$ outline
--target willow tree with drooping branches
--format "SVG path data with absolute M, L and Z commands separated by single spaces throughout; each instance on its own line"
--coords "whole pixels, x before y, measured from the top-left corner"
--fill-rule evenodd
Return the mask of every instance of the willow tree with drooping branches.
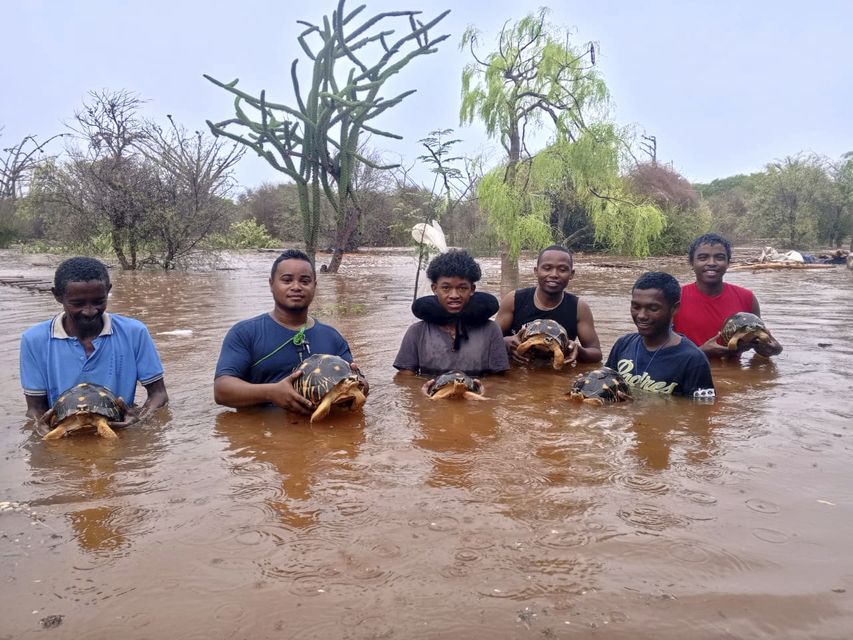
M 401 70 L 414 58 L 435 52 L 438 44 L 449 36 L 430 37 L 430 30 L 447 15 L 447 10 L 428 22 L 417 19 L 421 12 L 405 10 L 379 13 L 358 24 L 354 20 L 365 10 L 363 5 L 346 14 L 344 0 L 340 0 L 336 10 L 323 18 L 322 26 L 298 20 L 305 28 L 298 38 L 299 45 L 313 65 L 307 93 L 303 93 L 297 72 L 298 58 L 290 65 L 295 106 L 267 101 L 264 89 L 257 97 L 237 89 L 238 79 L 226 84 L 206 75 L 207 79 L 234 95 L 235 117 L 217 123 L 207 122 L 214 134 L 226 136 L 252 149 L 295 182 L 298 190 L 306 251 L 313 257 L 317 251 L 322 200 L 326 199 L 332 206 L 336 220 L 336 232 L 329 271 L 336 272 L 350 236 L 356 228 L 360 213 L 357 196 L 352 188 L 352 175 L 357 163 L 380 169 L 392 169 L 399 165 L 378 165 L 358 153 L 361 133 L 400 139 L 399 135 L 376 128 L 371 122 L 415 91 L 409 90 L 386 100 L 380 93 L 386 81 Z M 407 32 L 396 38 L 394 29 L 384 28 L 391 21 L 404 22 Z M 347 72 L 339 72 L 345 64 Z
M 616 245 L 623 244 L 619 235 L 638 228 L 643 236 L 660 232 L 657 214 L 646 206 L 635 208 L 611 190 L 618 189 L 618 131 L 604 121 L 609 99 L 607 87 L 595 68 L 597 45 L 591 42 L 577 48 L 570 44 L 568 34 L 560 32 L 547 22 L 547 8 L 502 28 L 497 50 L 482 58 L 476 54 L 481 34 L 472 27 L 465 31 L 460 48 L 468 48 L 474 60 L 463 69 L 460 119 L 463 124 L 481 119 L 489 136 L 498 139 L 506 152 L 505 161 L 482 179 L 477 194 L 501 243 L 502 292 L 518 286 L 518 256 L 522 246 L 544 246 L 552 241 L 550 225 L 550 195 L 566 185 L 573 185 L 577 197 L 589 208 L 597 235 Z M 527 145 L 530 131 L 548 129 L 552 137 L 546 151 L 531 152 Z M 651 227 L 615 218 L 627 215 L 636 221 L 652 219 Z M 648 244 L 641 241 L 636 245 L 640 250 Z

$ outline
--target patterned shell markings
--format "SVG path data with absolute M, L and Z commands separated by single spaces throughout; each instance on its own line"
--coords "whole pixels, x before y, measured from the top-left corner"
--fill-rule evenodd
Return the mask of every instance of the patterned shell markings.
M 603 367 L 578 376 L 573 385 L 568 395 L 571 400 L 599 405 L 624 401 L 631 396 L 629 387 L 618 371 L 608 367 Z
M 453 370 L 442 374 L 438 376 L 428 390 L 428 396 L 432 399 L 455 398 L 484 399 L 482 395 L 482 385 L 471 377 L 461 371 Z
M 748 312 L 738 312 L 728 317 L 723 324 L 721 331 L 721 335 L 722 339 L 730 351 L 736 351 L 739 347 L 741 341 L 751 342 L 755 340 L 762 342 L 766 342 L 770 339 L 767 331 L 766 326 L 760 317 Z
M 523 325 L 518 332 L 519 344 L 516 351 L 518 355 L 523 357 L 530 350 L 542 354 L 553 354 L 553 368 L 560 370 L 565 363 L 564 354 L 570 343 L 568 335 L 564 327 L 554 320 L 550 319 L 537 319 Z
M 326 354 L 315 354 L 303 361 L 296 370 L 302 371 L 302 375 L 294 381 L 294 389 L 316 406 L 311 418 L 311 423 L 320 420 L 327 416 L 332 406 L 336 404 L 350 404 L 352 409 L 360 408 L 364 404 L 368 389 L 365 377 L 359 372 L 353 371 L 347 361 L 337 356 Z
M 94 427 L 102 437 L 113 439 L 117 436 L 107 423 L 111 421 L 120 421 L 124 418 L 125 408 L 122 401 L 104 386 L 88 383 L 81 383 L 63 392 L 48 413 L 44 416 L 52 430 L 42 438 L 48 440 L 58 439 L 69 433 L 87 427 Z

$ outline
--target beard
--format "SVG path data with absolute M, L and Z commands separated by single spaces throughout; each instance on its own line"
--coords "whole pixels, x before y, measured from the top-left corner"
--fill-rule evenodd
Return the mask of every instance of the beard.
M 94 335 L 100 332 L 103 326 L 103 313 L 96 314 L 98 315 L 88 317 L 81 314 L 72 316 L 72 320 L 78 332 L 85 335 Z

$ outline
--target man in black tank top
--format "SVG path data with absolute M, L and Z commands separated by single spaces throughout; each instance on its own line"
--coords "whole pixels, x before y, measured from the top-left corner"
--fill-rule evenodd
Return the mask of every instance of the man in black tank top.
M 571 350 L 566 354 L 566 363 L 577 362 L 600 362 L 602 357 L 599 339 L 595 330 L 593 316 L 588 304 L 565 290 L 574 274 L 573 259 L 571 254 L 566 248 L 559 245 L 553 245 L 540 252 L 534 271 L 538 283 L 536 287 L 518 289 L 506 295 L 501 301 L 496 321 L 503 332 L 507 349 L 516 361 L 527 361 L 518 357 L 515 352 L 519 342 L 515 334 L 523 324 L 536 319 L 552 319 L 560 323 L 566 330 L 572 342 Z

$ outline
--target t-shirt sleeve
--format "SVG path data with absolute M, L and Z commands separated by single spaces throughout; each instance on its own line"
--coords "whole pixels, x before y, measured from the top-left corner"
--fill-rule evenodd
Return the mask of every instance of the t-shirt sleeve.
M 348 343 L 339 332 L 336 331 L 338 344 L 337 347 L 336 355 L 351 363 L 353 362 L 353 357 Z
M 415 324 L 410 326 L 403 338 L 393 365 L 397 370 L 408 370 L 416 372 L 419 370 L 418 338 L 420 334 L 419 328 L 420 324 Z
M 497 372 L 504 371 L 510 368 L 507 350 L 500 327 L 494 321 L 490 321 L 489 324 L 490 333 L 488 369 L 493 372 Z
M 216 368 L 215 377 L 226 375 L 235 377 L 245 380 L 249 380 L 252 363 L 252 353 L 250 338 L 244 328 L 239 324 L 232 327 L 225 336 Z
M 142 324 L 137 335 L 135 356 L 136 360 L 137 378 L 141 384 L 146 385 L 163 378 L 164 372 L 160 358 L 153 340 L 147 328 Z
M 685 372 L 684 378 L 681 382 L 681 394 L 686 397 L 713 397 L 714 393 L 714 386 L 709 363 L 707 357 L 702 353 L 698 353 L 693 356 Z
M 25 333 L 21 338 L 20 355 L 20 379 L 25 395 L 34 396 L 48 396 L 48 381 L 46 377 L 47 372 L 44 363 L 43 358 L 39 358 L 35 346 L 35 337 L 29 333 Z

